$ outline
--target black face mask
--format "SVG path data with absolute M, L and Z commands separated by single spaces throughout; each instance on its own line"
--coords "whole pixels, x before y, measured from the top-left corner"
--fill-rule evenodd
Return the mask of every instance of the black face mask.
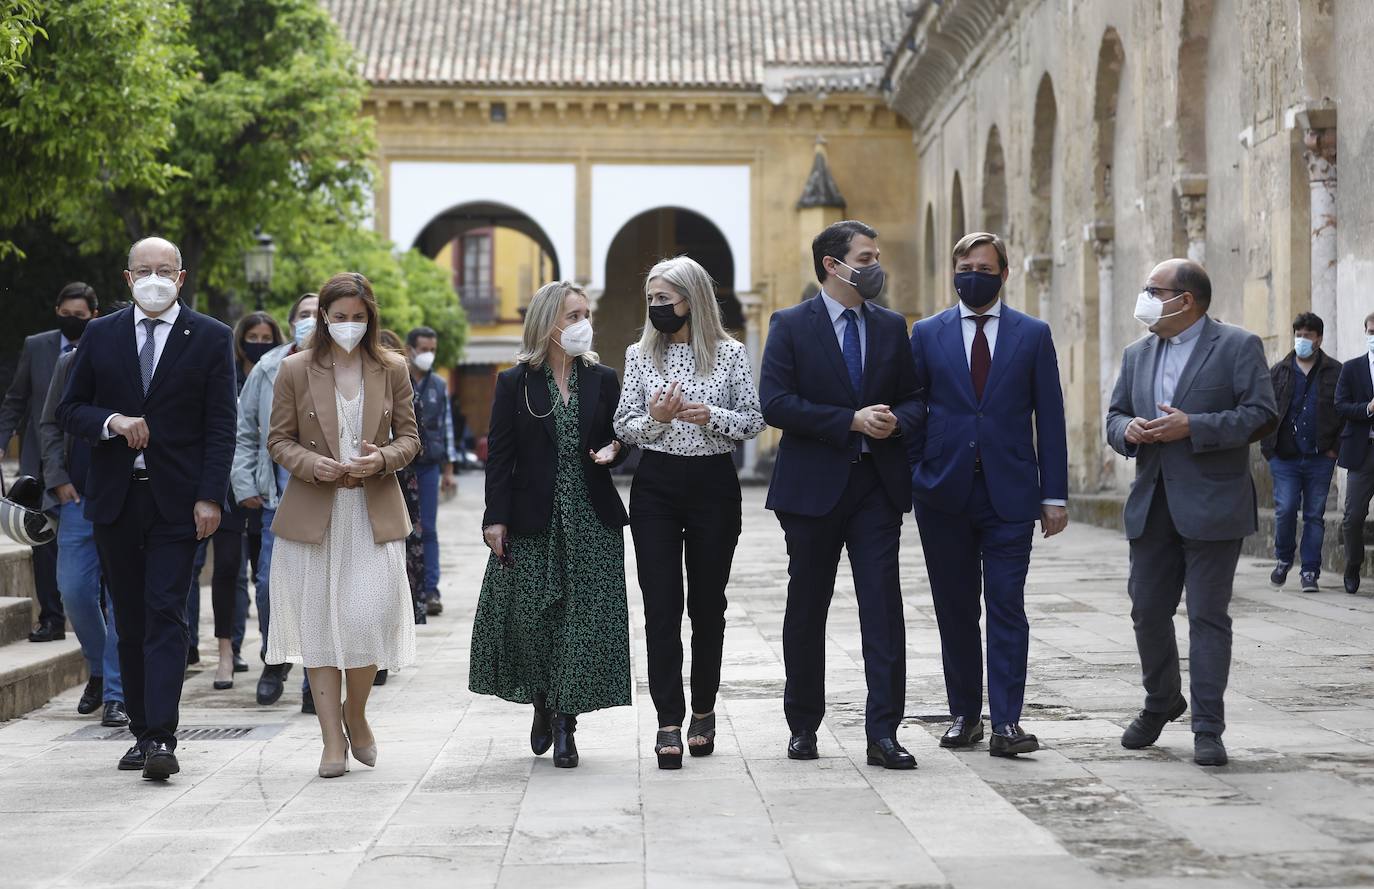
M 58 327 L 64 337 L 69 341 L 77 341 L 82 335 L 90 319 L 76 316 L 58 316 Z
M 653 305 L 648 308 L 649 319 L 656 330 L 669 335 L 677 333 L 689 321 L 689 315 L 678 316 L 675 311 L 676 305 Z
M 971 308 L 979 308 L 991 304 L 997 297 L 1003 283 L 1000 275 L 995 274 L 969 271 L 954 275 L 954 285 L 960 300 Z
M 249 362 L 256 364 L 269 352 L 277 346 L 273 343 L 245 342 L 242 345 L 243 352 Z
M 881 293 L 885 284 L 885 272 L 878 261 L 863 267 L 855 267 L 849 266 L 839 259 L 839 264 L 854 276 L 849 279 L 844 279 L 842 275 L 837 273 L 837 277 L 854 287 L 861 298 L 867 301 L 877 298 Z

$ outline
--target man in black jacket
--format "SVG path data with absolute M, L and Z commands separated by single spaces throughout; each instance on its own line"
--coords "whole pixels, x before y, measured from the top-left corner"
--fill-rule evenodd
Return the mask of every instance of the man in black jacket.
M 1301 508 L 1303 527 L 1301 550 L 1300 583 L 1303 592 L 1318 592 L 1324 530 L 1324 516 L 1342 423 L 1335 407 L 1335 393 L 1341 365 L 1321 350 L 1324 322 L 1315 313 L 1303 312 L 1293 321 L 1294 349 L 1270 368 L 1278 408 L 1283 414 L 1277 429 L 1262 440 L 1261 449 L 1269 464 L 1274 484 L 1275 534 L 1274 546 L 1276 562 L 1270 580 L 1277 589 L 1283 586 L 1295 559 L 1297 516 Z
M 1342 528 L 1346 553 L 1344 588 L 1347 593 L 1354 594 L 1359 591 L 1361 567 L 1364 560 L 1364 526 L 1374 492 L 1374 447 L 1369 446 L 1374 431 L 1374 312 L 1364 319 L 1364 330 L 1369 347 L 1367 352 L 1344 363 L 1339 376 L 1335 397 L 1337 413 L 1346 424 L 1341 433 L 1337 465 L 1348 470 Z

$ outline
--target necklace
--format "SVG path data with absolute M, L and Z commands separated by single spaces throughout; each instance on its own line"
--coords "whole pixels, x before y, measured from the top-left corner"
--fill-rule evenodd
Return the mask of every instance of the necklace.
M 342 393 L 336 389 L 336 394 L 339 401 L 338 409 L 338 413 L 345 427 L 345 432 L 351 439 L 351 443 L 354 449 L 358 449 L 360 445 L 360 435 L 354 430 L 353 425 L 350 421 L 346 405 Z M 361 398 L 361 390 L 358 397 Z
M 527 411 L 531 417 L 538 419 L 542 419 L 546 418 L 552 414 L 556 406 L 551 404 L 549 411 L 543 414 L 536 414 L 533 410 L 529 400 L 528 385 L 528 371 L 525 376 L 524 387 L 524 398 L 526 403 Z M 571 372 L 568 377 L 571 378 Z

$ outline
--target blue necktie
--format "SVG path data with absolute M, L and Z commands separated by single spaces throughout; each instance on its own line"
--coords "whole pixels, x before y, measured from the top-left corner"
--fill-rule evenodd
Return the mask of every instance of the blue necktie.
M 847 322 L 843 337 L 843 357 L 856 395 L 862 396 L 862 387 L 863 367 L 857 314 L 851 309 L 845 309 L 841 317 Z

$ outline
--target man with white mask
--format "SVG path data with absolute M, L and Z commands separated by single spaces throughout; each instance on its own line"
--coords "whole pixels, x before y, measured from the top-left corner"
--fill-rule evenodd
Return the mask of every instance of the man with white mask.
M 1223 697 L 1229 676 L 1232 634 L 1228 610 L 1242 539 L 1257 530 L 1256 494 L 1250 472 L 1250 444 L 1266 435 L 1278 420 L 1275 397 L 1261 340 L 1251 332 L 1210 319 L 1211 282 L 1201 264 L 1175 258 L 1156 265 L 1137 301 L 1135 316 L 1151 333 L 1127 347 L 1106 420 L 1107 440 L 1115 451 L 1136 461 L 1136 477 L 1125 504 L 1124 519 L 1131 552 L 1128 588 L 1146 698 L 1144 708 L 1124 732 L 1121 743 L 1128 749 L 1146 748 L 1158 739 L 1165 725 L 1183 715 L 1190 702 L 1183 694 L 1173 619 L 1185 589 L 1187 597 L 1190 687 L 1195 763 L 1210 766 L 1225 765 Z
M 272 705 L 280 699 L 292 664 L 267 664 L 265 660 L 271 611 L 270 594 L 270 569 L 274 540 L 271 528 L 280 499 L 288 480 L 287 473 L 272 461 L 267 446 L 275 383 L 283 360 L 291 354 L 310 348 L 317 320 L 318 294 L 311 292 L 299 297 L 287 317 L 292 339 L 264 355 L 249 374 L 240 393 L 236 444 L 230 481 L 234 498 L 243 508 L 262 508 L 262 541 L 256 581 L 258 619 L 261 637 L 260 657 L 264 659 L 264 669 L 256 690 L 256 700 L 261 705 Z M 303 705 L 312 699 L 303 688 Z
M 119 658 L 134 744 L 119 761 L 120 770 L 141 770 L 145 778 L 163 780 L 179 771 L 175 735 L 188 639 L 184 608 L 197 542 L 215 533 L 228 492 L 236 419 L 236 383 L 231 331 L 227 326 L 182 304 L 177 297 L 185 278 L 180 250 L 168 240 L 154 237 L 139 240 L 130 250 L 125 278 L 133 293 L 134 306 L 89 322 L 56 417 L 65 431 L 93 443 L 83 514 L 91 521 L 119 632 Z
M 456 490 L 454 467 L 458 460 L 446 381 L 433 371 L 438 344 L 438 334 L 433 328 L 421 326 L 407 333 L 406 343 L 422 450 L 414 463 L 420 493 L 420 527 L 424 550 L 424 592 L 427 615 L 440 615 L 443 609 L 439 590 L 440 570 L 439 562 L 440 554 L 437 533 L 437 508 L 441 491 Z

